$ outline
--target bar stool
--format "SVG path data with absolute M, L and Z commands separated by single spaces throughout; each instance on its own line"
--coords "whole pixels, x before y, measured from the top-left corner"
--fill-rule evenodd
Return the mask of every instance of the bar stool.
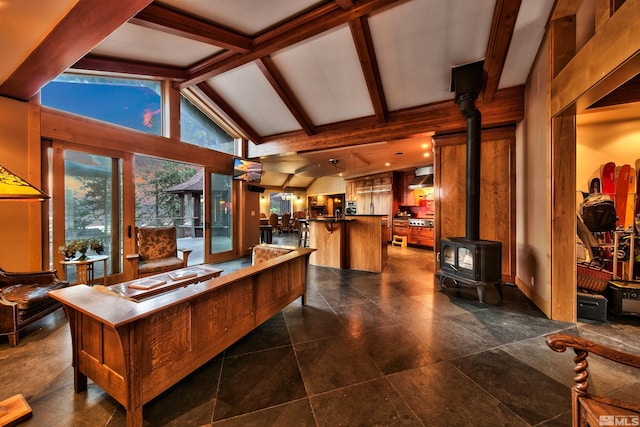
M 307 219 L 298 219 L 298 247 L 308 247 L 309 243 L 309 225 Z

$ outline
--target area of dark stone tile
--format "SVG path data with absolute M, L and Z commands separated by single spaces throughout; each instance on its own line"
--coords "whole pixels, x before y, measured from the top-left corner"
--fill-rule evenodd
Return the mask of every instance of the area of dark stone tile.
M 397 324 L 392 318 L 388 316 L 374 304 L 370 302 L 363 302 L 365 303 L 341 306 L 333 308 L 336 314 L 347 330 L 354 336 L 359 336 L 365 331 L 371 329 Z
M 489 287 L 487 303 L 479 303 L 475 288 L 438 290 L 438 278 L 433 276 L 433 252 L 414 248 L 389 247 L 389 264 L 381 274 L 308 266 L 307 306 L 298 299 L 195 372 L 143 406 L 144 426 L 333 426 L 337 425 L 538 426 L 553 427 L 570 425 L 570 388 L 573 384 L 573 350 L 558 354 L 546 346 L 545 336 L 556 331 L 579 336 L 631 353 L 640 354 L 639 319 L 626 316 L 603 322 L 566 323 L 550 321 L 514 286 L 504 286 L 504 300 L 498 303 L 496 291 Z M 86 392 L 74 393 L 69 326 L 61 309 L 29 326 L 22 334 L 18 347 L 9 347 L 7 338 L 0 336 L 0 400 L 22 392 L 33 409 L 33 418 L 20 426 L 92 426 L 125 427 L 125 408 L 90 381 Z M 632 402 L 640 392 L 640 378 L 632 371 L 589 355 L 591 389 Z M 251 264 L 249 257 L 218 264 L 227 273 Z M 295 234 L 284 234 L 273 237 L 276 244 L 295 244 Z
M 383 373 L 375 364 L 364 349 L 348 337 L 338 337 L 330 339 L 326 339 L 294 345 L 298 361 L 307 392 L 309 396 L 381 377 Z
M 541 372 L 518 360 L 500 349 L 495 349 L 454 360 L 450 362 L 463 372 L 476 383 L 481 384 L 485 390 L 529 423 L 534 425 L 560 414 L 566 410 L 571 405 L 570 388 L 548 377 Z M 530 396 L 539 396 L 542 398 L 532 400 Z
M 347 334 L 347 330 L 333 311 L 325 303 L 323 307 L 313 306 L 309 305 L 304 307 L 295 307 L 289 306 L 284 311 L 287 324 L 292 343 L 305 342 Z
M 249 427 L 272 426 L 303 427 L 317 426 L 314 417 L 308 398 L 306 398 L 274 406 L 266 409 L 253 412 L 220 421 L 214 422 L 211 426 L 220 427 Z
M 448 360 L 485 350 L 492 348 L 496 345 L 494 340 L 486 340 L 469 330 L 452 322 L 450 318 L 438 316 L 430 319 L 416 321 L 411 324 L 405 324 L 406 328 L 423 342 L 431 348 L 443 359 Z
M 434 365 L 401 372 L 387 376 L 388 380 L 425 426 L 494 426 L 498 425 L 509 426 L 524 426 L 528 425 L 523 419 L 519 417 L 497 399 L 491 395 L 479 384 L 469 378 L 448 362 L 442 362 Z
M 363 346 L 373 361 L 384 374 L 388 374 L 433 364 L 442 360 L 435 351 L 402 326 L 388 326 L 380 328 L 368 330 L 364 332 L 358 337 L 356 341 Z
M 230 347 L 225 352 L 225 356 L 230 356 L 259 351 L 281 346 L 286 346 L 291 344 L 291 340 L 287 328 L 283 313 L 280 312 L 259 326 Z
M 310 398 L 319 426 L 421 426 L 422 424 L 413 413 L 411 409 L 385 379 L 378 379 L 314 396 Z
M 177 427 L 189 425 L 204 425 L 211 422 L 222 365 L 222 358 L 215 358 L 162 394 L 144 406 L 143 417 L 151 425 L 173 426 Z
M 254 411 L 301 398 L 306 396 L 304 386 L 292 347 L 288 346 L 228 358 L 224 358 L 217 399 L 214 411 L 214 421 Z
M 327 303 L 333 308 L 341 306 L 364 303 L 368 302 L 367 298 L 355 289 L 343 282 L 338 286 L 317 285 L 317 288 Z

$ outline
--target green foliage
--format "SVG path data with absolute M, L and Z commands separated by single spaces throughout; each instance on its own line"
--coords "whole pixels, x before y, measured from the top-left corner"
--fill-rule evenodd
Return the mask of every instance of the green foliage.
M 162 224 L 162 218 L 174 219 L 180 216 L 180 199 L 178 195 L 167 192 L 166 189 L 186 181 L 192 177 L 198 172 L 197 168 L 187 165 L 171 161 L 153 159 L 153 161 L 149 161 L 144 165 L 137 167 L 137 171 L 140 177 L 138 181 L 138 189 L 143 199 L 148 201 L 147 210 L 144 215 L 153 218 L 157 224 Z M 137 200 L 137 212 L 143 212 L 144 208 L 141 203 Z

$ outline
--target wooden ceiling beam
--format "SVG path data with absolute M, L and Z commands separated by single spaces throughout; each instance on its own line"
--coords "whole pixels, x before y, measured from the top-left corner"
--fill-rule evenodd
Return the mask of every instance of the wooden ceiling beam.
M 239 130 L 245 136 L 256 144 L 261 144 L 261 139 L 257 132 L 252 127 L 212 88 L 207 83 L 203 82 L 196 85 L 209 100 L 214 103 L 225 116 L 226 120 L 230 122 L 232 126 Z
M 187 87 L 251 62 L 297 43 L 301 41 L 380 9 L 394 3 L 403 2 L 408 0 L 367 0 L 360 3 L 355 7 L 348 10 L 342 10 L 334 1 L 320 6 L 286 23 L 255 38 L 253 50 L 243 54 L 239 53 L 229 56 L 214 57 L 206 61 L 207 65 L 197 64 L 189 70 L 191 74 L 190 78 L 181 83 L 180 87 Z
M 388 112 L 381 78 L 369 26 L 367 18 L 363 16 L 349 22 L 351 32 L 356 48 L 361 66 L 375 114 L 379 123 L 384 123 Z
M 496 4 L 485 57 L 483 75 L 483 87 L 481 98 L 485 103 L 491 102 L 496 93 L 503 70 L 521 4 L 521 0 L 498 0 Z
M 148 76 L 176 81 L 181 81 L 188 77 L 186 70 L 180 68 L 123 59 L 119 59 L 89 54 L 82 58 L 77 62 L 71 66 L 72 69 L 105 72 L 120 73 L 144 76 Z
M 251 38 L 222 28 L 197 18 L 185 14 L 167 7 L 152 3 L 136 15 L 130 22 L 137 25 L 157 30 L 178 36 L 221 47 L 236 52 L 247 52 L 251 50 L 252 44 Z
M 249 157 L 256 157 L 281 154 L 287 152 L 303 152 L 352 146 L 381 141 L 406 138 L 419 133 L 431 132 L 442 134 L 465 131 L 466 127 L 466 120 L 453 100 L 449 100 L 389 113 L 387 123 L 379 124 L 374 117 L 359 119 L 318 127 L 316 135 L 308 136 L 301 132 L 292 132 L 287 134 L 262 137 L 262 144 L 250 146 Z M 475 104 L 481 112 L 483 128 L 488 128 L 514 124 L 524 119 L 524 85 L 510 88 L 498 90 L 492 103 L 485 104 L 480 100 Z
M 278 94 L 289 110 L 296 119 L 307 135 L 311 135 L 315 133 L 314 125 L 301 104 L 270 57 L 266 56 L 257 60 L 256 62 L 258 66 L 271 85 Z
M 335 0 L 335 1 L 342 9 L 346 10 L 351 8 L 355 5 L 353 1 L 351 0 Z
M 40 89 L 63 72 L 72 64 L 76 62 L 118 28 L 151 2 L 151 0 L 118 0 L 97 2 L 93 0 L 79 0 L 75 5 L 36 48 L 0 86 L 0 95 L 11 98 L 22 100 L 28 100 L 38 93 Z

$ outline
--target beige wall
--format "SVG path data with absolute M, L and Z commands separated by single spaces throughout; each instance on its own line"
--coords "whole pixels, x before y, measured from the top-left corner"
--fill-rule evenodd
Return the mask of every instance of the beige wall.
M 582 124 L 579 117 L 576 130 L 577 134 L 577 157 L 576 172 L 577 190 L 588 192 L 588 183 L 592 177 L 600 174 L 600 168 L 604 163 L 612 161 L 618 166 L 628 164 L 634 169 L 636 160 L 640 159 L 640 107 L 636 104 L 628 109 L 635 109 L 636 117 L 628 117 L 613 121 Z M 585 115 L 585 119 L 589 119 L 589 115 Z
M 341 178 L 334 176 L 327 177 L 323 177 L 319 178 L 312 183 L 312 185 L 307 188 L 307 195 L 317 195 L 340 194 L 345 193 L 346 189 L 345 185 L 345 181 Z
M 0 97 L 0 164 L 40 188 L 40 153 L 39 122 L 36 107 L 27 103 Z M 41 234 L 41 204 L 37 202 L 15 201 L 0 201 L 0 268 L 11 271 L 28 271 L 40 269 L 42 265 Z
M 525 92 L 525 120 L 517 127 L 516 146 L 516 178 L 517 184 L 516 207 L 516 281 L 519 288 L 546 314 L 550 316 L 550 275 L 548 248 L 549 198 L 548 194 L 549 142 L 547 108 L 547 55 L 546 42 L 543 42 L 529 77 Z

